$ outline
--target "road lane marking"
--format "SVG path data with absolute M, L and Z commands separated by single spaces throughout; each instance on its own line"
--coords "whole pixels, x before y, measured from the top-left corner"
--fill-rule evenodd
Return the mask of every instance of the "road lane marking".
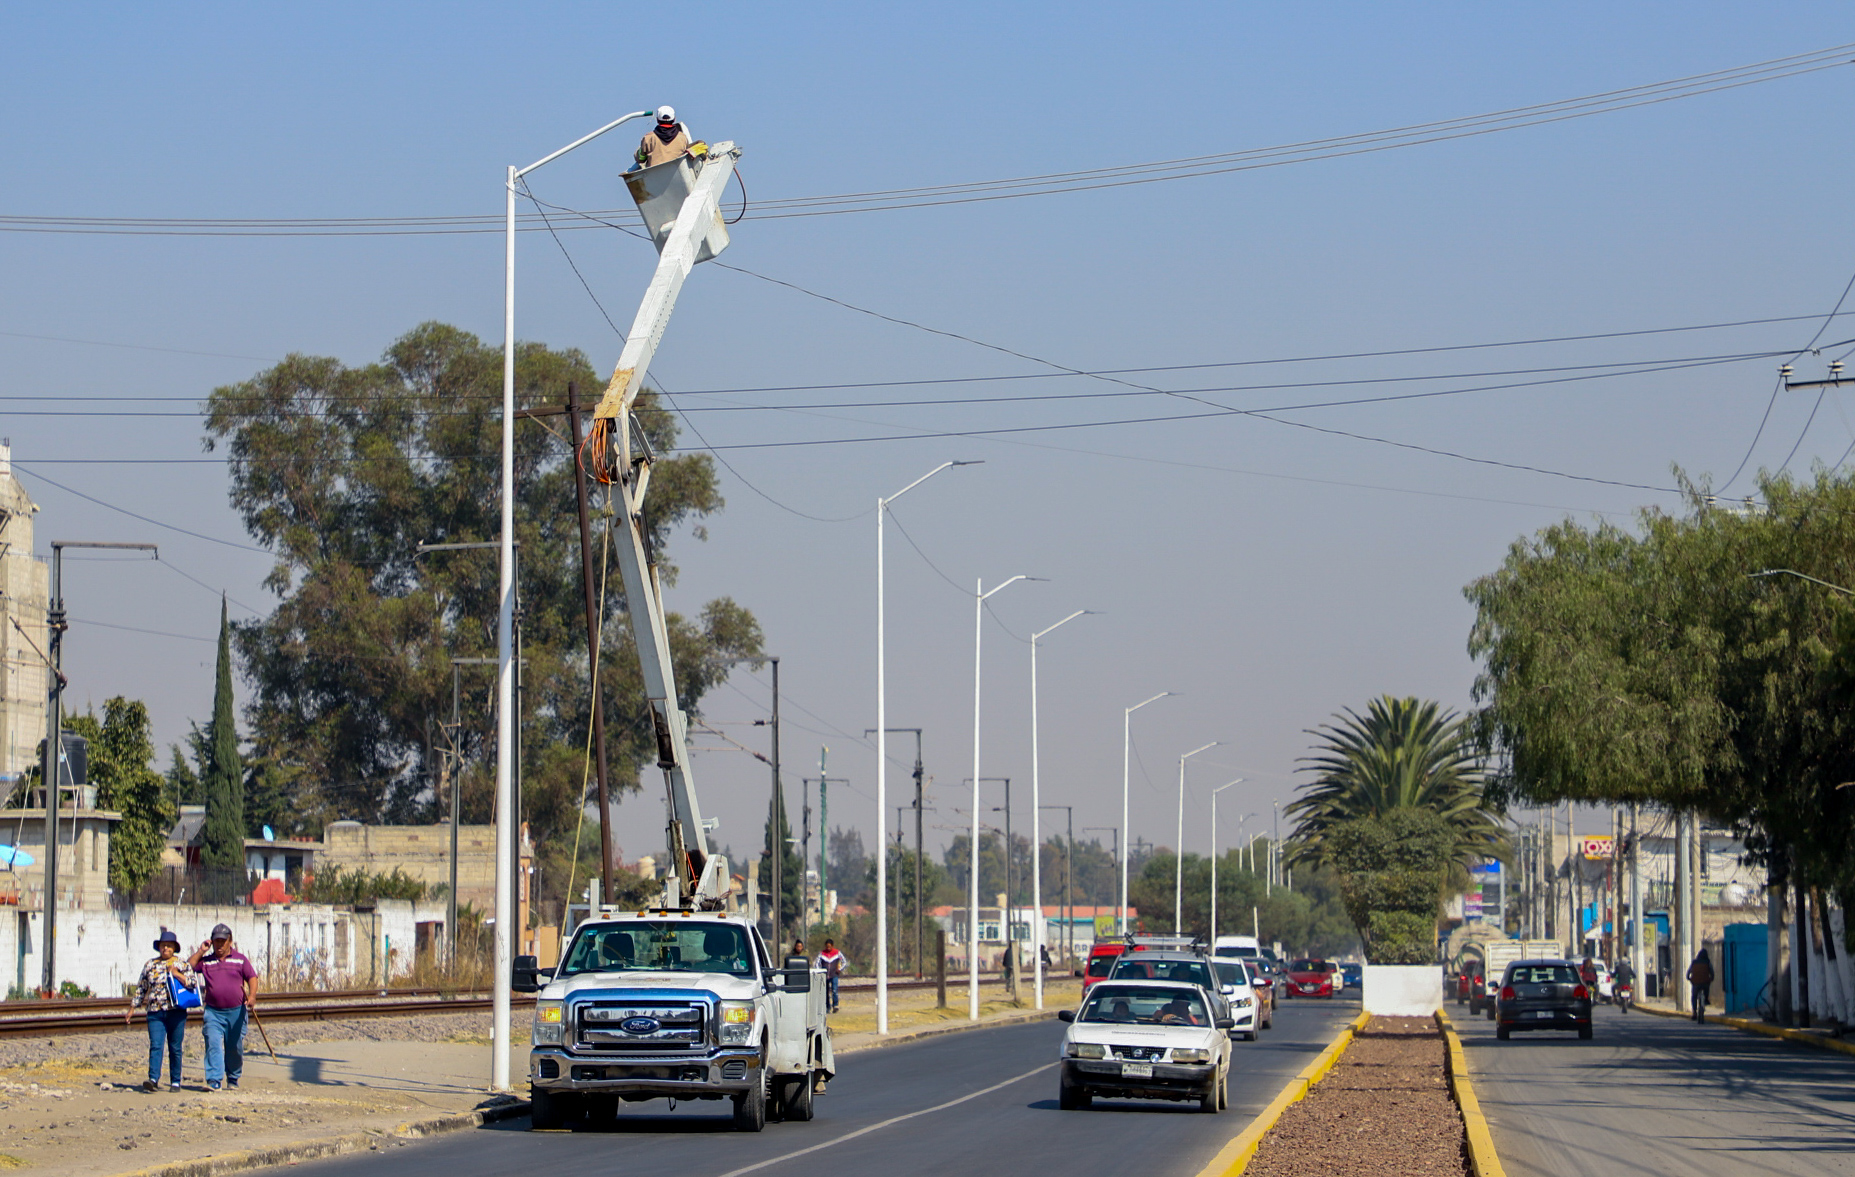
M 945 1110 L 1020 1082 L 1056 1067 L 1059 1063 L 1051 1062 L 1013 1077 L 940 1104 L 889 1118 L 806 1148 L 725 1172 L 718 1177 L 737 1177 L 814 1153 L 914 1118 Z

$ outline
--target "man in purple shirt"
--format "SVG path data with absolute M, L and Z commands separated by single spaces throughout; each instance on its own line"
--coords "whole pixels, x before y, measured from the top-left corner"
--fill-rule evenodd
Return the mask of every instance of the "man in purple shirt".
M 233 949 L 231 928 L 222 923 L 214 927 L 209 941 L 195 950 L 189 964 L 201 978 L 203 1016 L 206 1045 L 205 1070 L 209 1090 L 220 1090 L 222 1083 L 235 1090 L 242 1076 L 243 1048 L 249 1010 L 254 1006 L 257 989 L 257 973 L 247 958 Z

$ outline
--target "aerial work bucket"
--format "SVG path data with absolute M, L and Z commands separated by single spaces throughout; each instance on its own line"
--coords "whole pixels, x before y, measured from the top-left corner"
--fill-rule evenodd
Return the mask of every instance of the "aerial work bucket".
M 715 144 L 704 157 L 688 155 L 650 167 L 627 172 L 624 177 L 632 198 L 637 205 L 653 242 L 660 254 L 702 170 L 718 160 L 739 155 L 732 141 Z M 718 255 L 731 243 L 727 228 L 718 207 L 712 213 L 712 223 L 700 240 L 695 261 L 706 261 Z

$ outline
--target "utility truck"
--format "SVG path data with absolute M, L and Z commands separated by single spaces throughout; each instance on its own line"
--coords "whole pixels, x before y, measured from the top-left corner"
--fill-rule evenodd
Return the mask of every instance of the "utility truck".
M 531 1127 L 545 1129 L 612 1115 L 622 1099 L 732 1100 L 736 1128 L 759 1132 L 770 1117 L 805 1121 L 834 1070 L 822 977 L 800 956 L 776 962 L 752 921 L 727 912 L 731 881 L 725 858 L 708 850 L 674 673 L 658 574 L 644 518 L 654 456 L 632 409 L 684 281 L 696 264 L 719 255 L 730 242 L 719 202 L 740 153 L 734 143 L 694 144 L 689 155 L 625 174 L 626 183 L 660 257 L 577 460 L 602 490 L 602 511 L 610 521 L 666 793 L 668 865 L 660 898 L 647 909 L 624 912 L 606 909 L 576 929 L 556 969 L 539 969 L 533 957 L 517 957 L 512 987 L 537 994 L 530 1063 Z
M 516 989 L 541 990 L 535 1007 L 530 1066 L 531 1128 L 545 1129 L 611 1120 L 620 1101 L 731 1099 L 736 1129 L 757 1132 L 770 1120 L 809 1121 L 815 1095 L 834 1074 L 832 1047 L 825 1016 L 823 979 L 802 956 L 789 957 L 777 969 L 758 930 L 747 919 L 685 908 L 658 908 L 605 915 L 578 926 L 557 969 L 537 970 L 531 958 L 519 958 Z

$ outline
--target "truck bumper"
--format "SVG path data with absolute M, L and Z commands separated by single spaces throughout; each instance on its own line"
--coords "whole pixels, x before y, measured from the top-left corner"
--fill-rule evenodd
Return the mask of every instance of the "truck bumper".
M 1182 1100 L 1199 1099 L 1215 1083 L 1216 1065 L 1156 1064 L 1150 1067 L 1151 1074 L 1136 1077 L 1125 1075 L 1120 1061 L 1064 1059 L 1062 1065 L 1064 1082 L 1069 1086 L 1086 1090 L 1091 1094 L 1112 1097 Z
M 531 1087 L 559 1094 L 599 1093 L 646 1098 L 665 1097 L 692 1099 L 726 1097 L 750 1090 L 761 1081 L 762 1063 L 756 1048 L 720 1049 L 701 1057 L 672 1059 L 646 1056 L 596 1057 L 570 1053 L 559 1047 L 536 1047 L 531 1051 L 529 1077 Z

